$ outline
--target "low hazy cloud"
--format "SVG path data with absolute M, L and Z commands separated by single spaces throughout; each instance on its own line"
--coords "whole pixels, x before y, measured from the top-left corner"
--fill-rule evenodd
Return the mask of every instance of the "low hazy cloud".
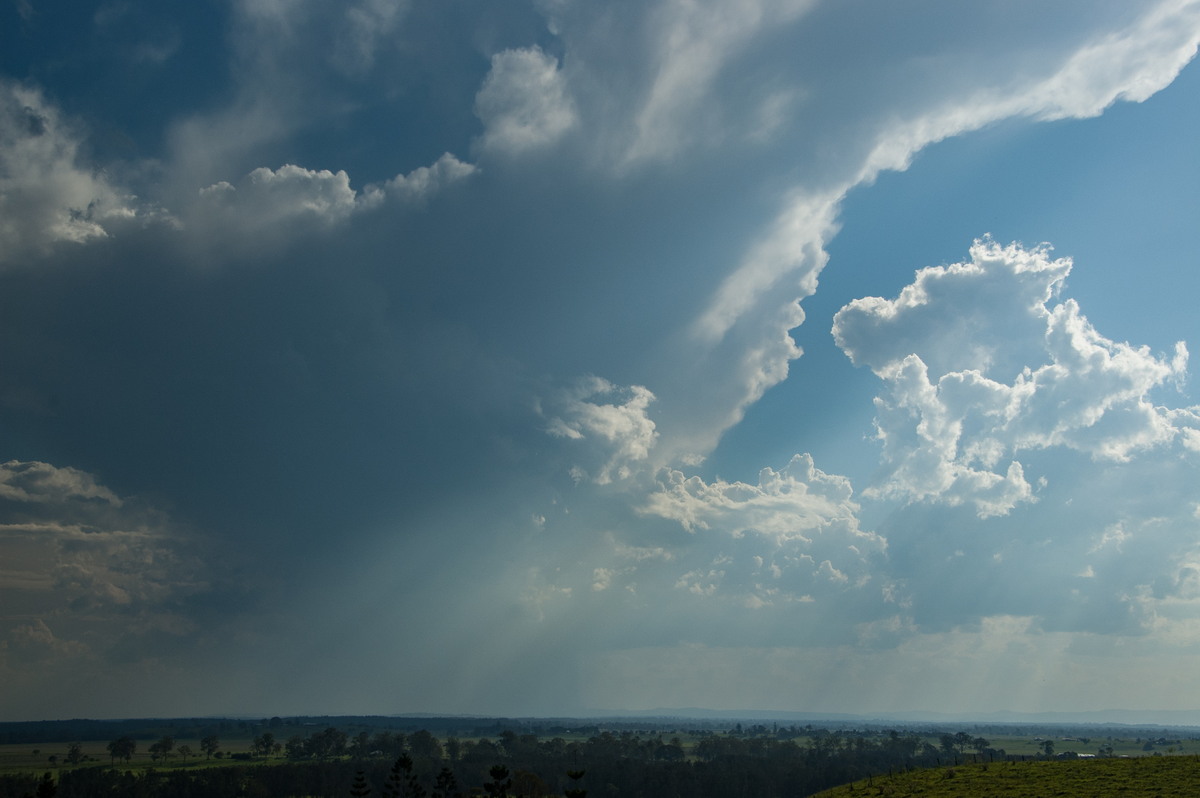
M 151 661 L 157 656 L 153 639 L 160 636 L 180 640 L 196 631 L 197 617 L 187 606 L 213 589 L 197 544 L 176 532 L 167 516 L 141 502 L 122 499 L 88 473 L 41 462 L 9 461 L 0 465 L 0 649 L 0 670 L 9 686 L 35 683 L 45 670 L 58 674 L 62 658 L 87 660 L 87 667 L 102 673 L 119 651 L 136 642 L 141 645 L 139 660 Z

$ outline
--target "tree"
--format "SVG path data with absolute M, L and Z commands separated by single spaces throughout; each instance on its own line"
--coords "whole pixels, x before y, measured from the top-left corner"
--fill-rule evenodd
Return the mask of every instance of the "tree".
M 379 753 L 391 758 L 397 757 L 404 751 L 406 736 L 401 733 L 384 730 L 375 733 L 371 740 L 370 747 L 370 753 Z
M 275 739 L 273 733 L 269 732 L 265 732 L 252 740 L 252 749 L 255 754 L 265 757 L 270 756 L 275 746 Z
M 367 758 L 372 750 L 371 746 L 371 739 L 370 734 L 366 731 L 361 731 L 353 740 L 350 746 L 350 752 L 353 757 L 358 758 Z
M 156 761 L 160 758 L 166 759 L 174 749 L 175 745 L 173 738 L 169 736 L 164 736 L 158 741 L 152 744 L 149 749 L 152 760 Z
M 411 756 L 407 753 L 399 756 L 391 769 L 383 794 L 389 798 L 423 798 L 425 791 L 414 772 L 414 764 Z
M 571 786 L 564 790 L 564 798 L 586 798 L 587 790 L 580 785 L 580 781 L 585 774 L 585 770 L 571 770 L 566 773 L 571 780 Z
M 443 754 L 442 747 L 436 738 L 426 730 L 418 730 L 409 736 L 408 744 L 412 755 L 415 759 L 426 759 L 436 761 L 441 761 Z
M 81 744 L 76 742 L 69 744 L 67 753 L 64 759 L 70 764 L 75 765 L 82 761 L 83 757 L 82 748 Z
M 512 788 L 515 794 L 524 798 L 543 798 L 550 794 L 549 788 L 540 777 L 530 771 L 518 770 L 512 775 Z
M 1054 750 L 1054 741 L 1051 739 L 1047 739 L 1042 742 L 1041 746 L 1046 757 L 1053 756 Z
M 495 765 L 488 770 L 492 781 L 484 783 L 483 787 L 487 795 L 493 798 L 508 798 L 508 791 L 512 786 L 512 782 L 507 767 L 500 765 Z
M 305 744 L 306 751 L 316 757 L 322 759 L 341 755 L 346 750 L 347 734 L 331 726 L 327 728 L 308 739 Z
M 128 763 L 136 750 L 136 742 L 131 736 L 123 736 L 112 741 L 107 744 L 107 749 L 110 754 L 111 764 L 115 764 L 115 758 L 122 758 Z
M 460 795 L 458 788 L 456 779 L 452 771 L 447 767 L 443 767 L 436 778 L 433 798 L 455 798 Z
M 193 752 L 189 745 L 184 745 L 180 745 L 177 749 L 177 751 L 181 757 L 186 762 L 187 757 L 191 756 Z
M 210 758 L 218 752 L 220 748 L 220 741 L 216 735 L 208 735 L 200 740 L 201 750 L 205 752 L 206 758 Z
M 293 735 L 286 741 L 285 748 L 287 758 L 295 760 L 303 759 L 308 753 L 308 748 L 306 740 L 300 735 Z
M 365 772 L 359 769 L 356 773 L 353 784 L 350 791 L 350 795 L 356 798 L 362 798 L 371 794 L 371 789 L 367 783 Z
M 36 798 L 54 798 L 57 788 L 51 773 L 46 772 L 38 785 L 36 794 Z

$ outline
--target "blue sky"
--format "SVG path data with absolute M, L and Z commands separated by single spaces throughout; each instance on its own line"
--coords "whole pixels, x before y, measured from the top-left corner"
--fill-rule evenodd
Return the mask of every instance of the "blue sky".
M 1192 676 L 1200 665 L 1200 416 L 1188 353 L 1199 337 L 1195 251 L 1200 14 L 1198 3 L 885 3 L 748 0 L 579 3 L 232 0 L 177 9 L 133 2 L 45 4 L 18 0 L 0 11 L 0 713 L 7 717 L 438 712 L 535 715 L 690 706 L 845 713 L 1200 708 Z

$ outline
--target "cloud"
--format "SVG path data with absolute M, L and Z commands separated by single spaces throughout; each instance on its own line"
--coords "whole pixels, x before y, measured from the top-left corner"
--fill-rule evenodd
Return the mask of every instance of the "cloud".
M 1069 260 L 1050 260 L 1046 247 L 1027 250 L 1015 244 L 1003 247 L 986 238 L 972 246 L 970 262 L 922 269 L 896 299 L 866 298 L 853 301 L 836 313 L 833 330 L 836 341 L 855 364 L 869 366 L 887 387 L 876 400 L 878 433 L 887 467 L 877 494 L 975 504 L 981 516 L 1005 513 L 1034 496 L 1017 456 L 1031 450 L 1065 446 L 1101 459 L 1126 461 L 1136 452 L 1168 443 L 1180 435 L 1173 421 L 1177 415 L 1152 403 L 1150 391 L 1168 382 L 1183 380 L 1188 352 L 1181 341 L 1170 358 L 1104 338 L 1088 322 L 1073 299 L 1048 307 L 1070 272 Z
M 864 162 L 857 182 L 871 182 L 881 170 L 906 170 L 913 156 L 925 146 L 1002 119 L 1025 116 L 1043 121 L 1097 116 L 1118 100 L 1141 102 L 1166 87 L 1195 55 L 1200 41 L 1200 7 L 1190 0 L 1166 0 L 1146 9 L 1129 27 L 1096 31 L 1091 38 L 1056 59 L 1051 49 L 1043 56 L 1046 75 L 1029 71 L 1028 67 L 998 71 L 991 84 L 977 89 L 966 101 L 950 102 L 897 123 L 875 145 Z
M 253 170 L 236 186 L 224 181 L 200 189 L 198 203 L 186 220 L 205 236 L 227 236 L 234 233 L 255 237 L 262 241 L 286 240 L 289 236 L 308 234 L 315 230 L 329 231 L 347 222 L 354 214 L 380 207 L 389 197 L 408 204 L 420 204 L 439 192 L 478 171 L 474 165 L 460 161 L 450 153 L 444 153 L 433 165 L 420 167 L 407 174 L 400 175 L 380 185 L 369 185 L 360 192 L 351 187 L 349 175 L 345 171 L 313 170 L 289 164 L 274 170 L 264 167 Z
M 421 166 L 406 175 L 399 175 L 386 183 L 384 190 L 388 195 L 393 195 L 408 201 L 423 201 L 446 187 L 475 173 L 478 169 L 475 165 L 461 161 L 449 152 L 442 155 L 432 166 Z
M 647 27 L 652 61 L 648 89 L 632 116 L 633 134 L 621 160 L 625 167 L 646 160 L 670 159 L 699 140 L 722 138 L 721 129 L 737 123 L 721 116 L 722 104 L 713 102 L 716 79 L 769 27 L 789 24 L 817 5 L 811 0 L 722 0 L 701 6 L 688 2 L 669 2 L 658 4 L 649 15 Z M 758 119 L 779 113 L 783 92 L 764 95 Z M 750 135 L 763 135 L 761 127 Z
M 805 319 L 797 303 L 813 293 L 827 260 L 824 246 L 836 232 L 841 200 L 853 187 L 872 182 L 882 170 L 905 170 L 916 153 L 930 144 L 1012 117 L 1051 119 L 1094 116 L 1119 99 L 1141 101 L 1169 83 L 1193 56 L 1200 38 L 1200 9 L 1193 3 L 1165 2 L 1149 10 L 1118 34 L 1101 26 L 1075 48 L 1047 44 L 1034 58 L 998 47 L 989 38 L 976 56 L 986 73 L 948 67 L 958 57 L 947 40 L 935 54 L 889 53 L 900 63 L 857 75 L 870 64 L 850 65 L 835 60 L 828 68 L 856 75 L 837 109 L 813 101 L 813 113 L 829 112 L 810 138 L 804 125 L 795 126 L 793 146 L 800 152 L 824 154 L 820 158 L 795 159 L 798 184 L 785 195 L 773 218 L 746 247 L 734 270 L 722 281 L 690 327 L 696 342 L 704 345 L 692 373 L 711 365 L 725 389 L 707 394 L 707 408 L 688 408 L 704 431 L 688 430 L 686 446 L 701 451 L 714 446 L 720 431 L 740 421 L 746 407 L 788 376 L 788 363 L 801 354 L 787 333 Z M 888 89 L 888 81 L 906 78 L 921 90 Z M 654 385 L 665 406 L 674 408 L 676 398 Z M 903 98 L 909 106 L 896 105 Z
M 275 73 L 288 65 L 304 68 L 301 62 L 307 55 L 309 61 L 329 66 L 346 75 L 359 76 L 372 68 L 380 48 L 393 40 L 411 5 L 410 0 L 352 0 L 335 8 L 310 0 L 238 0 L 234 5 L 241 24 L 238 30 L 241 45 L 248 50 L 241 55 L 261 71 L 256 77 L 268 77 L 262 73 Z M 319 52 L 305 52 L 306 47 L 319 43 Z M 278 79 L 280 75 L 270 74 L 270 79 Z
M 349 74 L 360 74 L 367 71 L 374 65 L 376 54 L 382 43 L 387 42 L 393 35 L 411 6 L 408 0 L 362 0 L 343 6 L 344 14 L 336 30 L 335 45 L 331 57 L 336 67 Z
M 139 215 L 134 200 L 115 186 L 100 172 L 81 162 L 82 136 L 38 90 L 0 78 L 0 264 L 17 265 L 50 253 L 57 245 L 82 243 L 108 237 L 115 229 Z
M 297 219 L 303 222 L 331 225 L 346 219 L 357 207 L 358 194 L 350 186 L 349 178 L 345 171 L 311 170 L 288 164 L 276 171 L 263 167 L 253 170 L 237 188 L 226 181 L 202 189 L 200 193 L 204 201 L 221 210 L 229 221 L 236 220 L 247 229 L 262 228 Z
M 475 97 L 475 112 L 486 128 L 479 142 L 481 149 L 511 156 L 553 144 L 577 124 L 577 113 L 556 59 L 535 46 L 528 48 L 506 50 L 491 57 L 491 69 Z
M 782 470 L 762 469 L 757 485 L 719 480 L 709 483 L 676 470 L 665 470 L 638 508 L 639 514 L 673 520 L 689 532 L 705 539 L 690 555 L 691 559 L 706 551 L 718 552 L 712 560 L 679 576 L 675 584 L 699 596 L 733 596 L 750 608 L 812 600 L 848 589 L 868 589 L 881 601 L 884 590 L 878 569 L 886 559 L 886 540 L 860 528 L 848 479 L 817 470 L 809 455 L 798 455 Z
M 97 483 L 94 476 L 70 467 L 58 468 L 46 463 L 9 461 L 0 465 L 0 499 L 41 504 L 96 501 L 120 508 L 122 502 L 112 491 Z
M 193 621 L 183 609 L 187 601 L 212 589 L 196 549 L 175 531 L 164 514 L 135 500 L 122 499 L 86 472 L 41 462 L 8 461 L 0 466 L 0 636 L 12 678 L 32 678 L 41 667 L 57 667 L 59 658 L 85 655 L 103 658 L 124 641 L 154 631 L 180 636 L 196 629 Z
M 171 178 L 169 204 L 184 203 L 197 189 L 247 172 L 264 163 L 304 162 L 303 153 L 279 158 L 279 149 L 287 151 L 296 138 L 331 123 L 344 126 L 359 120 L 365 109 L 379 106 L 380 97 L 402 93 L 418 71 L 406 68 L 401 53 L 425 32 L 409 30 L 405 23 L 412 5 L 408 0 L 353 0 L 335 5 L 309 0 L 235 0 L 230 7 L 225 46 L 231 54 L 227 65 L 231 80 L 219 105 L 172 120 L 167 131 L 170 156 L 165 166 Z M 366 180 L 377 181 L 380 175 L 369 175 Z
M 601 484 L 627 479 L 647 461 L 658 437 L 654 421 L 648 416 L 648 410 L 655 397 L 652 392 L 641 386 L 620 387 L 600 378 L 591 377 L 579 381 L 574 388 L 564 392 L 560 399 L 557 414 L 549 418 L 547 430 L 552 436 L 588 443 L 603 462 L 589 471 L 577 465 L 574 471 L 582 478 L 590 478 Z

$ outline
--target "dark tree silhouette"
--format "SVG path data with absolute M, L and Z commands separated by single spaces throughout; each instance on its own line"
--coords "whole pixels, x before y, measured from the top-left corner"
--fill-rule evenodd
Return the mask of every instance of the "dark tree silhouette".
M 367 758 L 372 750 L 370 733 L 366 731 L 362 731 L 356 735 L 350 745 L 349 751 L 352 757 L 359 759 Z
M 37 787 L 36 798 L 54 798 L 57 792 L 57 788 L 51 773 L 46 772 Z
M 419 730 L 409 736 L 408 743 L 411 754 L 416 759 L 441 760 L 443 755 L 442 746 L 432 734 L 425 730 Z
M 508 768 L 502 765 L 496 765 L 490 768 L 489 773 L 492 781 L 486 782 L 483 786 L 486 793 L 493 798 L 508 798 L 508 791 L 512 786 L 512 780 Z
M 350 795 L 356 798 L 362 798 L 371 794 L 371 789 L 368 784 L 364 770 L 358 770 L 355 775 L 353 784 L 350 791 Z
M 210 758 L 218 752 L 220 748 L 220 742 L 216 735 L 208 735 L 200 740 L 201 749 L 205 752 L 206 758 Z
M 255 754 L 265 757 L 270 756 L 275 746 L 275 738 L 273 733 L 269 732 L 265 732 L 254 739 L 252 743 L 252 749 Z
M 443 767 L 436 778 L 433 798 L 457 798 L 460 794 L 454 774 L 448 767 Z
M 136 742 L 131 736 L 123 736 L 112 741 L 107 744 L 107 749 L 110 754 L 111 764 L 115 764 L 115 758 L 122 758 L 128 763 L 136 750 Z
M 571 786 L 564 790 L 564 798 L 586 798 L 587 790 L 580 785 L 580 781 L 585 774 L 585 770 L 569 770 L 566 775 L 571 779 Z
M 161 757 L 165 759 L 173 751 L 175 746 L 173 737 L 168 736 L 164 736 L 157 742 L 152 744 L 149 749 L 152 759 L 156 761 Z
M 64 760 L 73 765 L 78 764 L 83 758 L 82 747 L 80 743 L 70 743 Z
M 414 772 L 413 758 L 407 754 L 401 754 L 391 768 L 383 794 L 388 798 L 423 798 L 425 791 Z

